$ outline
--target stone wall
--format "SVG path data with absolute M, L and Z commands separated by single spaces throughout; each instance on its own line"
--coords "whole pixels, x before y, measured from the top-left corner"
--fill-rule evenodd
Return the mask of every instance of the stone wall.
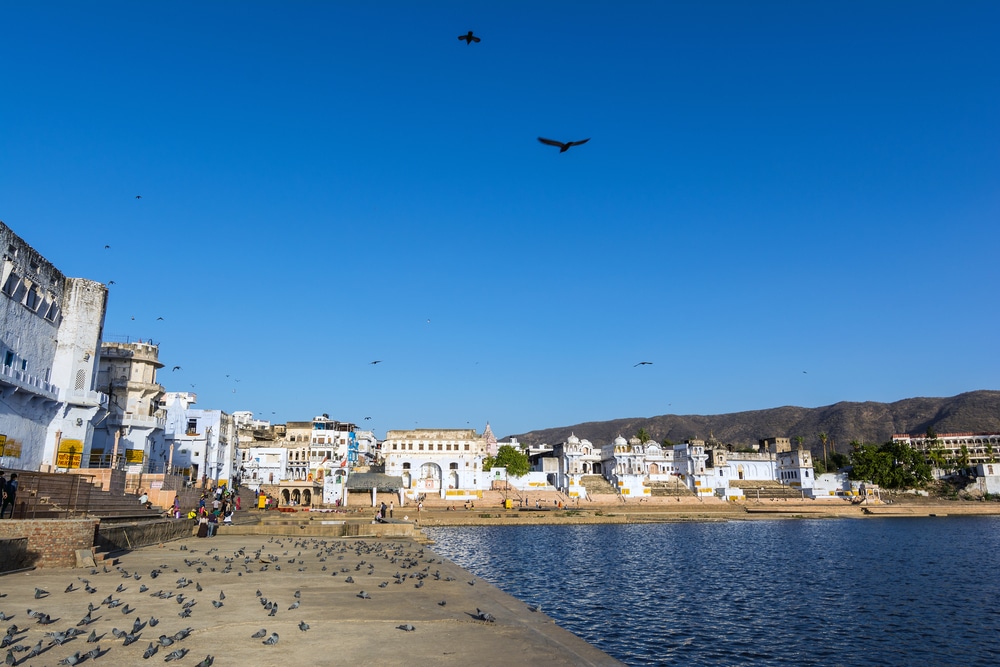
M 98 524 L 98 519 L 72 519 L 70 520 L 47 520 L 43 521 L 9 520 L 0 521 L 0 540 L 27 538 L 26 557 L 22 567 L 32 566 L 42 568 L 74 567 L 76 563 L 76 550 L 81 549 L 89 550 L 93 548 Z
M 189 519 L 167 519 L 158 521 L 119 523 L 104 525 L 100 527 L 96 540 L 97 547 L 104 551 L 112 551 L 122 549 L 133 549 L 191 536 L 193 524 Z

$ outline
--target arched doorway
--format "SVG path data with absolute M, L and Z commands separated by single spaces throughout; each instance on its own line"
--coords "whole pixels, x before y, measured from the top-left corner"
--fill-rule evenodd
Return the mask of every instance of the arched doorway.
M 656 463 L 651 463 L 649 466 L 649 474 L 653 475 L 658 474 L 659 474 L 659 467 Z
M 441 490 L 442 482 L 442 471 L 439 465 L 432 463 L 426 463 L 421 466 L 420 470 L 419 489 L 423 492 L 435 492 Z
M 281 494 L 282 504 L 286 505 L 289 504 L 290 498 L 289 491 L 286 489 L 282 489 Z
M 302 499 L 305 506 L 311 506 L 311 491 L 307 489 L 303 491 Z

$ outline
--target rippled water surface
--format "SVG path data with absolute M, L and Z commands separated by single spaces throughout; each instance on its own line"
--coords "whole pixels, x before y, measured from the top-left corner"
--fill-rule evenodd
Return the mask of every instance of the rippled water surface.
M 436 542 L 434 550 L 523 601 L 537 603 L 562 626 L 629 665 L 752 665 L 1000 665 L 1000 517 L 932 518 L 907 519 L 798 520 L 630 525 L 431 528 L 424 530 Z

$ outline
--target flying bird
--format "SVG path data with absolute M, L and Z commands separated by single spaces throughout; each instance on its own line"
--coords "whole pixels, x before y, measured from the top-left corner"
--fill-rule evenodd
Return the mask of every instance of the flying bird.
M 143 197 L 140 195 L 136 195 L 135 197 L 136 199 L 140 199 Z
M 566 142 L 565 143 L 554 140 L 538 137 L 538 141 L 546 145 L 555 146 L 560 148 L 560 153 L 566 152 L 569 148 L 587 143 L 591 139 L 589 138 L 583 140 Z
M 470 30 L 466 35 L 461 35 L 457 37 L 461 41 L 466 41 L 467 45 L 469 45 L 474 42 L 478 43 L 482 40 L 478 37 L 474 36 L 473 31 Z
M 381 361 L 383 360 L 376 360 L 371 362 L 370 361 L 370 365 L 375 365 L 383 362 Z
M 104 248 L 106 249 L 110 249 L 110 245 L 105 245 Z
M 109 286 L 115 284 L 115 282 L 114 280 L 110 280 L 108 283 Z
M 181 366 L 174 366 L 172 369 L 172 371 L 174 371 L 181 370 Z
M 159 322 L 160 321 L 165 319 L 161 316 L 156 318 Z
M 641 365 L 652 365 L 653 363 L 654 362 L 643 361 L 634 365 L 633 367 L 637 367 Z
M 367 420 L 371 420 L 373 418 L 369 416 L 367 416 L 363 419 Z

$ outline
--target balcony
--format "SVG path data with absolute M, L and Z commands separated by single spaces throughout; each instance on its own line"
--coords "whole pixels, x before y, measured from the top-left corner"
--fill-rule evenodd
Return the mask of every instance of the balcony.
M 53 401 L 59 401 L 58 390 L 54 385 L 24 371 L 16 369 L 10 366 L 1 366 L 0 371 L 0 385 L 22 390 Z
M 89 407 L 99 407 L 103 409 L 107 409 L 109 401 L 108 396 L 102 392 L 85 390 L 63 390 L 60 395 L 60 400 L 64 403 L 76 406 Z
M 136 415 L 132 413 L 114 414 L 108 417 L 109 423 L 114 426 L 121 426 L 152 430 L 158 429 L 165 430 L 166 422 L 166 418 L 144 415 Z

